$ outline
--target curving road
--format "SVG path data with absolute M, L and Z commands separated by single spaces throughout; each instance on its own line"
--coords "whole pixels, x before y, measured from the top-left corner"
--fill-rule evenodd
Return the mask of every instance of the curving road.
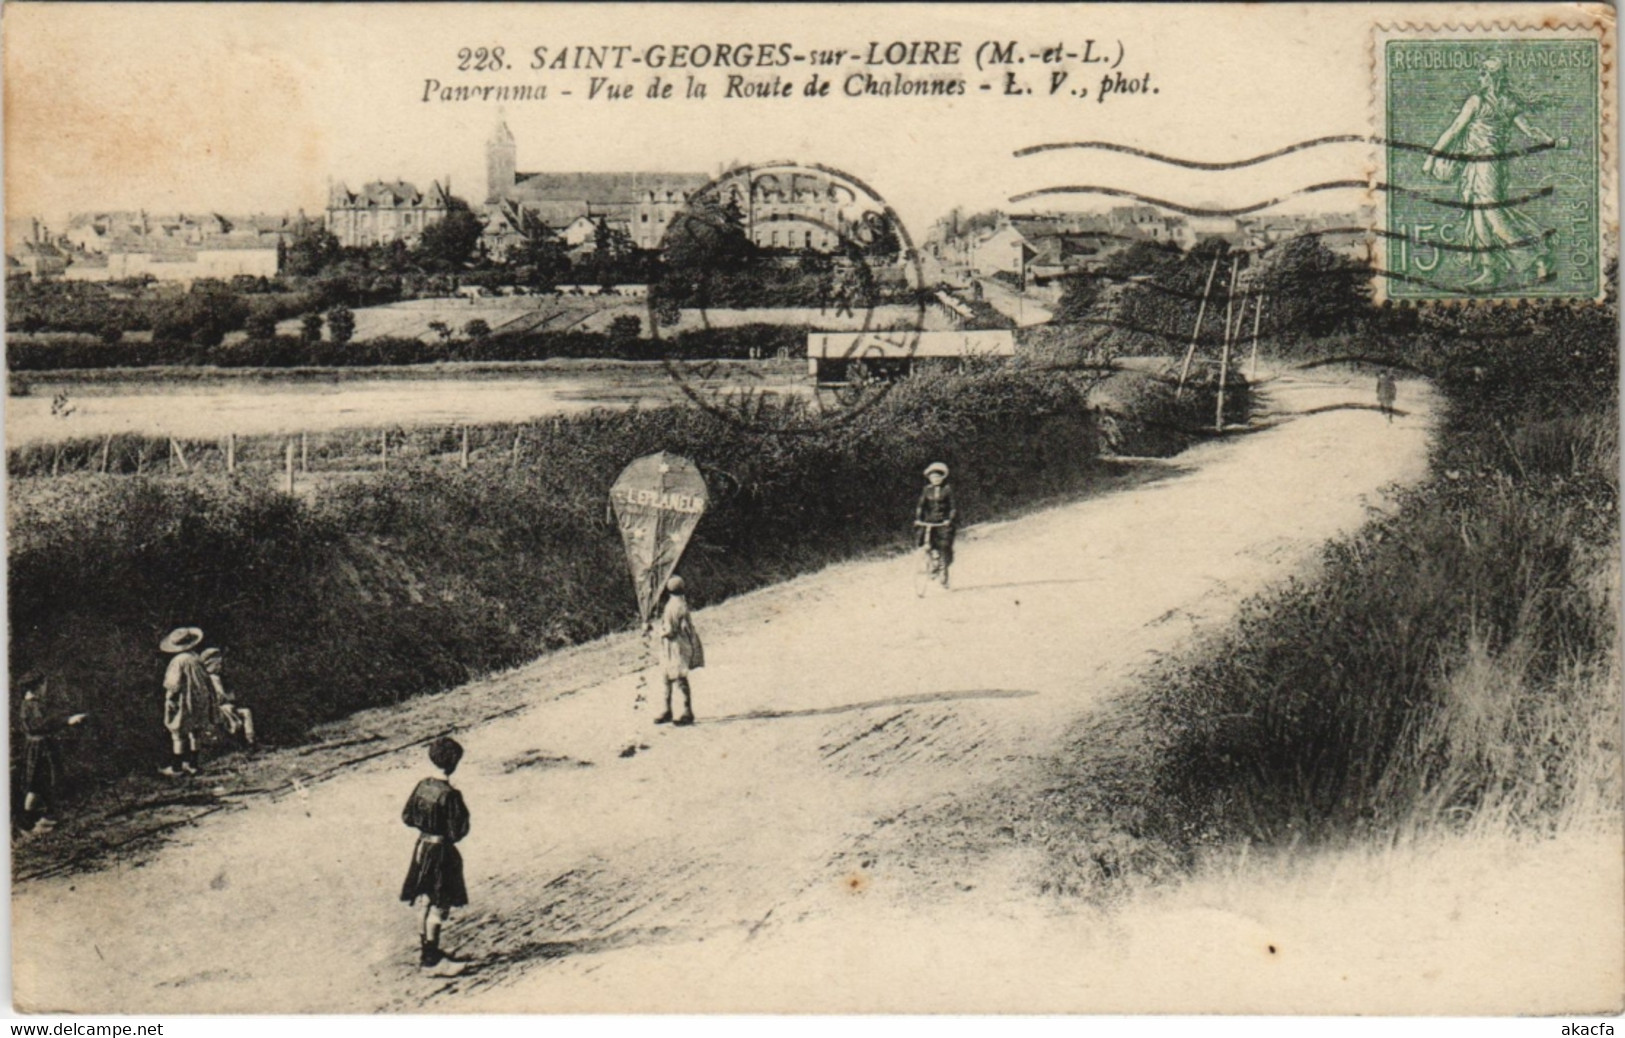
M 1064 747 L 1067 730 L 1112 694 L 1132 694 L 1132 677 L 1147 661 L 1228 620 L 1244 596 L 1311 565 L 1323 541 L 1358 526 L 1389 484 L 1424 474 L 1432 392 L 1406 383 L 1400 401 L 1412 413 L 1390 425 L 1372 410 L 1334 410 L 1196 448 L 1125 490 L 966 531 L 952 593 L 915 597 L 908 558 L 851 562 L 699 613 L 711 665 L 695 678 L 699 726 L 655 729 L 629 635 L 558 655 L 439 698 L 357 718 L 354 726 L 392 735 L 519 708 L 460 735 L 469 753 L 456 778 L 473 810 L 473 834 L 464 846 L 473 905 L 450 925 L 448 944 L 478 961 L 461 979 L 427 979 L 415 970 L 415 914 L 394 900 L 413 840 L 398 820 L 401 802 L 426 766 L 420 746 L 374 756 L 329 778 L 205 817 L 140 857 L 14 886 L 15 998 L 20 1008 L 90 1012 L 870 1009 L 1008 1007 L 1000 946 L 1018 946 L 1041 896 L 1022 862 L 997 854 L 911 856 L 920 809 L 1023 780 Z M 1372 399 L 1368 379 L 1324 375 L 1270 384 L 1268 401 L 1280 413 Z M 875 951 L 901 932 L 931 935 L 904 972 L 889 972 Z M 291 750 L 263 764 L 297 777 L 306 760 Z M 934 843 L 952 848 L 958 834 L 937 832 Z M 1063 1005 L 1094 1005 L 1081 991 Z

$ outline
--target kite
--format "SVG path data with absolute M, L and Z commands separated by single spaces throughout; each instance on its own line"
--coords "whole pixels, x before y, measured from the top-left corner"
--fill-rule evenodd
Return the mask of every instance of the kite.
M 610 490 L 610 501 L 622 538 L 643 624 L 649 624 L 665 584 L 680 559 L 708 503 L 707 487 L 698 469 L 691 460 L 664 451 L 636 459 L 623 470 Z

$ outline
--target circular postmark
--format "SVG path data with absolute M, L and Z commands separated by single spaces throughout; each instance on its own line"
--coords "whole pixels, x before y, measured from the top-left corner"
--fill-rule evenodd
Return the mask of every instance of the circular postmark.
M 848 422 L 880 401 L 913 363 L 928 308 L 918 251 L 894 210 L 865 182 L 824 165 L 775 161 L 730 169 L 692 193 L 666 226 L 661 243 L 661 273 L 648 290 L 648 322 L 667 371 L 686 398 L 717 417 L 762 431 L 809 432 Z

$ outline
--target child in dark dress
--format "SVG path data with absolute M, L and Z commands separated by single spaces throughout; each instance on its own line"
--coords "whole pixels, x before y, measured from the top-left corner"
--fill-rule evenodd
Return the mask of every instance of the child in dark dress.
M 56 824 L 53 818 L 63 767 L 58 737 L 67 729 L 79 725 L 88 716 L 82 713 L 64 717 L 53 712 L 48 705 L 49 684 L 45 676 L 31 671 L 18 682 L 25 693 L 19 711 L 19 724 L 25 743 L 24 766 L 24 802 L 22 814 L 23 830 L 31 835 L 49 832 Z
M 451 908 L 468 905 L 461 855 L 455 845 L 470 831 L 470 816 L 462 796 L 447 780 L 456 768 L 464 752 L 459 742 L 443 736 L 429 746 L 429 761 L 446 776 L 421 779 L 402 811 L 403 823 L 420 831 L 409 870 L 401 891 L 401 900 L 413 905 L 420 896 L 427 898 L 422 927 L 419 966 L 440 975 L 454 975 L 466 968 L 466 963 L 439 950 L 440 934 Z

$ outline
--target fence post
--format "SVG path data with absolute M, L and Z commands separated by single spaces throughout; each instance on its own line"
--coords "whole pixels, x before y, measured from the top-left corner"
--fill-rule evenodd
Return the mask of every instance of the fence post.
M 469 439 L 469 432 L 468 427 L 465 423 L 461 428 L 461 438 L 460 461 L 462 469 L 467 470 L 470 462 Z
M 285 468 L 286 492 L 291 495 L 295 489 L 295 450 L 293 442 L 289 440 L 286 445 L 285 452 Z
M 300 470 L 308 474 L 309 470 L 308 455 L 308 433 L 302 432 L 300 438 Z
M 228 433 L 227 438 L 226 461 L 227 472 L 231 473 L 235 471 L 236 464 L 235 433 Z
M 100 467 L 100 472 L 104 474 L 108 473 L 111 436 L 110 435 L 105 438 L 101 454 Z
M 388 432 L 385 430 L 381 432 L 380 441 L 380 452 L 381 470 L 387 471 L 388 465 Z
M 517 468 L 520 462 L 521 451 L 522 433 L 516 430 L 512 451 L 512 465 Z
M 183 449 L 177 440 L 173 436 L 170 440 L 172 461 L 177 460 L 179 461 L 180 468 L 183 473 L 189 472 L 189 465 L 185 457 Z

